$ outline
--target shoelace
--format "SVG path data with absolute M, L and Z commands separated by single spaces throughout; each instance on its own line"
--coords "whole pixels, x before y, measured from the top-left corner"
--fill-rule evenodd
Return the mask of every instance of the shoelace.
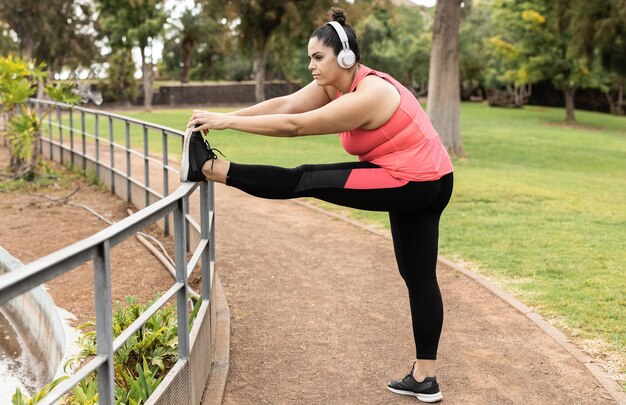
M 215 152 L 217 152 L 224 157 L 226 157 L 219 149 L 215 148 L 211 148 L 209 143 L 207 142 L 209 141 L 204 140 L 206 146 L 209 153 L 210 159 L 212 160 L 211 169 L 212 171 L 213 169 L 214 162 L 217 158 L 218 160 L 218 157 Z

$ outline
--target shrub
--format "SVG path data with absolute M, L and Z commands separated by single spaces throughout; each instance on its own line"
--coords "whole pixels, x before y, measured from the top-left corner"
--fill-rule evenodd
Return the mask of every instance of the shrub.
M 143 405 L 178 359 L 177 316 L 175 305 L 165 305 L 152 316 L 137 333 L 132 336 L 115 354 L 114 359 L 116 405 Z M 135 297 L 129 295 L 126 299 L 127 306 L 123 308 L 120 303 L 116 302 L 112 318 L 114 338 L 118 336 L 140 316 L 158 297 L 154 298 L 145 305 L 138 304 Z M 64 368 L 66 372 L 76 368 L 96 355 L 96 343 L 95 322 L 91 321 L 78 326 L 77 329 L 85 331 L 76 342 L 81 351 L 67 361 Z M 98 403 L 97 379 L 95 372 L 84 379 L 68 394 L 63 397 L 60 402 L 65 405 L 89 405 Z M 28 405 L 35 404 L 68 376 L 63 376 L 44 387 L 31 398 L 26 397 L 18 388 L 13 396 L 13 405 Z M 200 299 L 195 305 L 190 317 L 190 324 L 201 303 Z

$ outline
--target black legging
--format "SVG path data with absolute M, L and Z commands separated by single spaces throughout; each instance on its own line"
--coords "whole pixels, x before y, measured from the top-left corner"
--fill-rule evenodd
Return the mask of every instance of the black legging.
M 290 169 L 272 166 L 231 164 L 227 176 L 227 184 L 255 196 L 272 199 L 287 199 L 301 197 L 313 197 L 335 204 L 365 210 L 389 212 L 395 254 L 400 273 L 408 288 L 417 359 L 435 359 L 443 321 L 443 304 L 436 277 L 439 219 L 451 196 L 453 185 L 453 174 L 449 173 L 436 181 L 412 182 L 391 188 L 363 188 L 355 189 L 345 188 L 347 179 L 354 169 L 382 169 L 366 161 L 334 164 L 305 165 Z

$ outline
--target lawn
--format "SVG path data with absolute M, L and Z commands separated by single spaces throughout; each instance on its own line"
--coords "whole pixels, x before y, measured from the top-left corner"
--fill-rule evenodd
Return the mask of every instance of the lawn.
M 455 161 L 455 189 L 453 198 L 442 219 L 441 254 L 464 263 L 494 281 L 577 338 L 584 344 L 594 341 L 596 346 L 626 358 L 626 232 L 626 117 L 577 111 L 578 126 L 569 127 L 562 124 L 564 110 L 551 108 L 497 109 L 474 103 L 462 105 L 462 137 L 469 158 Z M 212 146 L 219 148 L 230 160 L 291 166 L 306 163 L 355 160 L 343 151 L 336 136 L 319 136 L 283 139 L 255 136 L 231 131 L 217 131 L 209 136 Z M 182 129 L 190 114 L 190 110 L 167 110 L 150 113 L 128 113 L 132 117 Z M 349 211 L 357 219 L 387 225 L 386 214 Z

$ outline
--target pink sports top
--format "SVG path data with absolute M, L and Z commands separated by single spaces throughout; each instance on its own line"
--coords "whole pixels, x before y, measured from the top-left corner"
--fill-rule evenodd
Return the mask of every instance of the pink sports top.
M 360 161 L 367 161 L 386 169 L 391 176 L 398 179 L 408 181 L 428 181 L 437 180 L 454 170 L 450 157 L 426 114 L 413 94 L 401 84 L 388 74 L 371 69 L 360 64 L 350 89 L 352 93 L 360 81 L 368 75 L 375 75 L 386 80 L 396 87 L 401 96 L 399 107 L 385 124 L 374 130 L 357 129 L 339 134 L 340 139 L 345 150 L 352 155 L 357 155 Z M 341 96 L 338 91 L 337 97 Z

